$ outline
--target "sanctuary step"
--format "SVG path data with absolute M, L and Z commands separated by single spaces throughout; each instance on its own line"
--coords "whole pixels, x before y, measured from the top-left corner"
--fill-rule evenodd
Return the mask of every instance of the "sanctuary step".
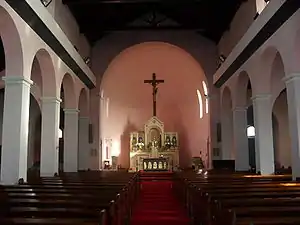
M 190 220 L 183 206 L 179 202 L 175 196 L 173 190 L 173 186 L 172 173 L 147 173 L 140 173 L 140 177 L 143 181 L 140 182 L 140 192 L 135 205 L 133 208 L 132 214 L 131 225 L 173 225 L 177 224 L 184 225 L 189 224 Z M 146 178 L 146 180 L 142 179 Z
M 163 180 L 167 180 L 171 181 L 173 178 L 173 172 L 152 172 L 140 171 L 139 174 L 139 180 L 142 181 L 150 181 Z

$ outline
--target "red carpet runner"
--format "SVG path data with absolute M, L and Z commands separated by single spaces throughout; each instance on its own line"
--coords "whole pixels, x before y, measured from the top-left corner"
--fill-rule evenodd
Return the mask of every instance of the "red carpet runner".
M 131 225 L 189 225 L 189 219 L 186 212 L 174 196 L 172 188 L 172 181 L 166 181 L 162 180 L 160 181 L 143 181 L 141 186 L 141 190 L 139 198 L 133 210 L 131 222 Z

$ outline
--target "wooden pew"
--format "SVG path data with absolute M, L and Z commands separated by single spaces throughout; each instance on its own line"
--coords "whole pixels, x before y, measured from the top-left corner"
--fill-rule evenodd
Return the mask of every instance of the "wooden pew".
M 129 210 L 125 207 L 131 207 L 127 203 L 134 194 L 128 192 L 135 191 L 136 185 L 136 174 L 127 174 L 118 180 L 116 172 L 112 176 L 102 173 L 88 173 L 65 174 L 61 177 L 41 178 L 33 180 L 28 184 L 12 186 L 4 186 L 0 188 L 0 205 L 1 209 L 0 218 L 0 223 L 8 224 L 89 224 L 118 225 L 124 223 L 125 215 Z
M 176 191 L 179 191 L 183 198 L 187 203 L 191 215 L 194 219 L 195 223 L 212 224 L 240 224 L 244 225 L 249 224 L 293 224 L 300 223 L 300 208 L 296 206 L 300 205 L 300 186 L 296 183 L 287 183 L 283 181 L 290 180 L 290 176 L 248 177 L 240 175 L 213 175 L 205 179 L 194 174 L 180 174 L 177 178 Z

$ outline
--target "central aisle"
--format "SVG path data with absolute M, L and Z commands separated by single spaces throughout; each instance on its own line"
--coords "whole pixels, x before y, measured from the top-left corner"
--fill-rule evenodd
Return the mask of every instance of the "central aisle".
M 180 225 L 189 225 L 189 219 L 186 212 L 174 196 L 172 188 L 172 181 L 167 181 L 161 180 L 159 181 L 143 181 L 141 184 L 141 190 L 140 195 L 132 213 L 131 225 Z

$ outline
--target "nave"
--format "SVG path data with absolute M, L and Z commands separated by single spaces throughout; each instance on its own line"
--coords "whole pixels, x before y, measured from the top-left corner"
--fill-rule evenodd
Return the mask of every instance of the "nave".
M 159 225 L 171 225 L 175 224 L 186 225 L 190 224 L 190 220 L 186 211 L 183 206 L 174 195 L 173 188 L 172 173 L 147 173 L 140 173 L 140 192 L 139 197 L 134 207 L 131 221 L 131 225 L 137 225 L 141 224 L 146 225 L 150 225 L 154 224 Z
M 197 173 L 193 171 L 182 171 L 174 173 L 147 173 L 143 172 L 131 173 L 120 171 L 109 172 L 97 171 L 90 171 L 74 173 L 64 173 L 59 176 L 43 178 L 29 177 L 29 182 L 16 185 L 1 186 L 0 197 L 0 204 L 1 208 L 0 219 L 0 224 L 16 224 L 20 225 L 31 224 L 54 224 L 67 225 L 71 224 L 96 225 L 118 225 L 129 224 L 134 225 L 141 224 L 145 225 L 156 224 L 169 225 L 173 224 L 214 225 L 291 225 L 300 224 L 300 184 L 292 180 L 291 175 L 272 175 L 266 176 L 210 170 L 205 173 Z

